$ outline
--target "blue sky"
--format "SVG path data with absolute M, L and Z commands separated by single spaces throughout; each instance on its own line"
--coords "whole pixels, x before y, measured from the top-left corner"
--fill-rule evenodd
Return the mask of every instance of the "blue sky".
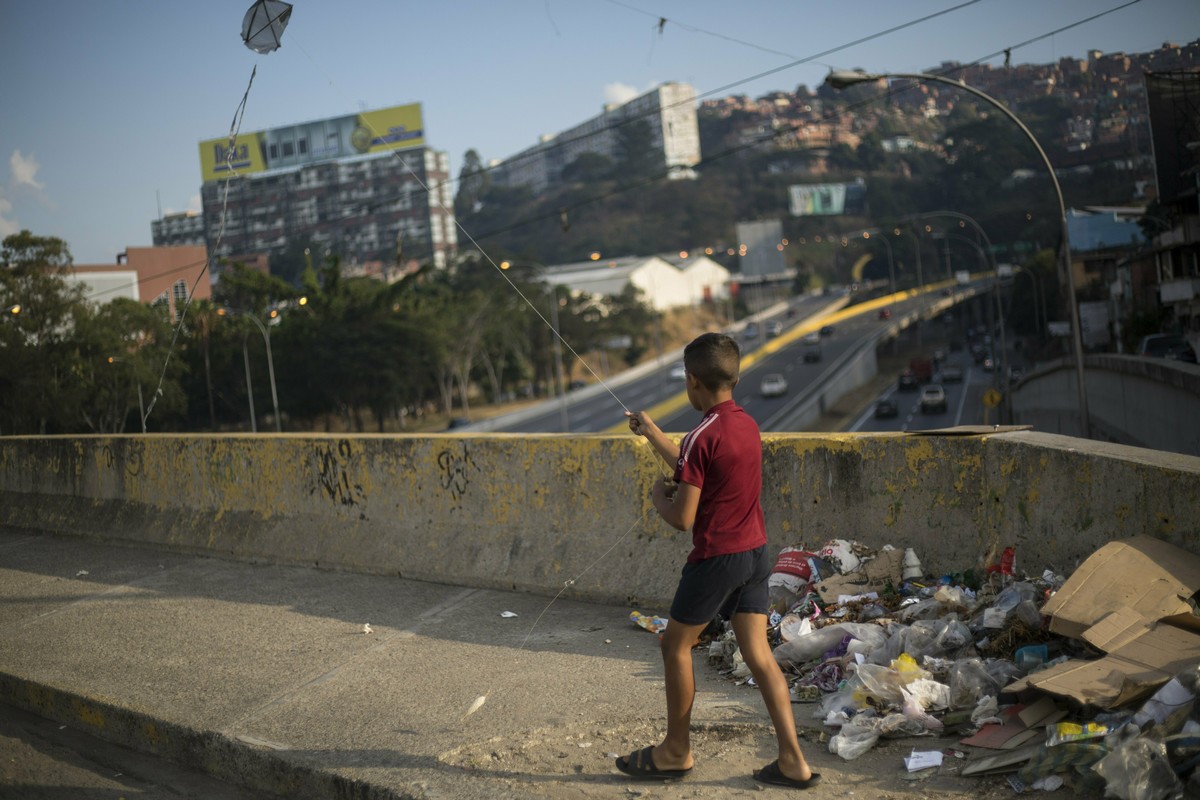
M 708 0 L 472 0 L 412 3 L 401 0 L 357 0 L 351 4 L 298 0 L 281 49 L 263 56 L 246 49 L 240 38 L 241 20 L 251 0 L 62 0 L 52 2 L 0 1 L 0 237 L 23 228 L 67 240 L 77 263 L 109 263 L 126 247 L 151 245 L 150 223 L 158 214 L 199 208 L 199 141 L 225 135 L 255 66 L 259 69 L 248 97 L 243 132 L 412 102 L 422 103 L 427 142 L 449 153 L 455 175 L 468 148 L 499 159 L 598 113 L 606 101 L 624 99 L 666 80 L 689 82 L 702 94 L 961 4 L 965 0 L 807 0 L 749 0 L 743 4 Z M 1128 0 L 979 0 L 928 21 L 728 89 L 714 96 L 818 85 L 831 67 L 921 72 L 949 60 L 970 62 L 1123 4 Z M 1013 51 L 1014 63 L 1045 63 L 1091 50 L 1139 52 L 1200 38 L 1200 1 L 1143 0 L 1109 15 Z M 659 34 L 658 17 L 669 20 Z

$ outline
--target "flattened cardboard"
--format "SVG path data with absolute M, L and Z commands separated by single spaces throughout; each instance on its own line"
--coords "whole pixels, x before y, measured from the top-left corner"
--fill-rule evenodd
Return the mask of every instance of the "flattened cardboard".
M 1117 708 L 1146 696 L 1181 670 L 1200 661 L 1200 635 L 1161 622 L 1151 623 L 1130 608 L 1109 615 L 1083 634 L 1083 638 L 1101 649 L 1113 649 L 1105 656 L 1093 661 L 1071 660 L 1028 676 L 1006 687 L 1005 692 L 1031 687 L 1056 695 L 1075 699 L 1081 703 L 1108 709 Z
M 827 603 L 836 602 L 839 595 L 856 595 L 873 591 L 883 592 L 888 581 L 892 582 L 893 586 L 899 586 L 901 581 L 902 565 L 904 554 L 901 549 L 880 550 L 876 556 L 865 562 L 857 571 L 844 575 L 835 575 L 817 584 L 816 589 L 822 600 Z
M 1153 621 L 1174 615 L 1194 616 L 1187 599 L 1200 590 L 1200 557 L 1167 542 L 1148 536 L 1138 536 L 1108 543 L 1085 560 L 1043 607 L 1042 613 L 1050 617 L 1050 631 L 1073 638 L 1080 638 L 1084 632 L 1110 613 L 1129 607 Z
M 1044 735 L 1044 727 L 1065 718 L 1067 712 L 1058 710 L 1052 698 L 1042 697 L 1036 702 L 1029 705 L 1017 704 L 1006 709 L 1001 713 L 1002 724 L 993 723 L 982 726 L 976 734 L 961 740 L 961 744 L 977 747 L 1008 750 L 1019 747 L 1040 735 Z
M 1036 755 L 1043 745 L 1039 743 L 1035 743 L 1013 750 L 1000 752 L 969 761 L 960 774 L 964 776 L 990 774 L 1016 771 L 1022 763 L 1028 761 Z

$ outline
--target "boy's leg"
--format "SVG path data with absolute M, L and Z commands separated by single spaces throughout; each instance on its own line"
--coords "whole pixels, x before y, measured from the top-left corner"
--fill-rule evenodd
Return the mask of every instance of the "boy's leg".
M 694 766 L 690 745 L 690 721 L 695 693 L 695 682 L 692 655 L 692 650 L 707 624 L 691 625 L 680 622 L 671 616 L 661 641 L 667 705 L 667 730 L 663 741 L 653 752 L 654 764 L 661 769 L 686 769 Z
M 739 649 L 757 684 L 775 729 L 779 751 L 778 767 L 786 777 L 802 781 L 808 780 L 813 774 L 800 748 L 786 679 L 772 653 L 767 635 L 767 615 L 758 613 L 738 612 L 732 617 L 732 624 Z

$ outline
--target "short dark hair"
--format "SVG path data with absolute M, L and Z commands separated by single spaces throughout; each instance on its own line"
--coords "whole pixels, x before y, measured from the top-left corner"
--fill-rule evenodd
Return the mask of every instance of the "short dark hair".
M 685 369 L 707 389 L 714 392 L 724 389 L 731 389 L 738 383 L 740 364 L 740 349 L 735 339 L 725 334 L 716 332 L 708 332 L 697 337 L 684 348 L 684 359 Z

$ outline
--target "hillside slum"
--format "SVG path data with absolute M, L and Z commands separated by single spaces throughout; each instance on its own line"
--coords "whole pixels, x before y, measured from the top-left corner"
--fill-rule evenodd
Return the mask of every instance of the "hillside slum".
M 1193 598 L 1200 586 L 1200 557 L 1153 537 L 1139 536 L 1102 545 L 1069 576 L 1023 572 L 1011 546 L 988 568 L 940 576 L 926 576 L 913 549 L 871 549 L 847 540 L 833 540 L 816 549 L 784 548 L 771 575 L 771 633 L 775 656 L 788 676 L 793 698 L 826 727 L 829 750 L 847 760 L 858 758 L 883 738 L 914 737 L 912 755 L 904 759 L 908 771 L 966 776 L 1003 775 L 1016 793 L 1067 788 L 1081 796 L 1150 800 L 1200 795 L 1200 706 L 1195 702 L 1200 679 L 1200 621 Z M 753 683 L 730 631 L 721 629 L 707 644 L 709 660 L 738 682 Z M 650 629 L 666 621 L 640 616 L 632 621 Z

